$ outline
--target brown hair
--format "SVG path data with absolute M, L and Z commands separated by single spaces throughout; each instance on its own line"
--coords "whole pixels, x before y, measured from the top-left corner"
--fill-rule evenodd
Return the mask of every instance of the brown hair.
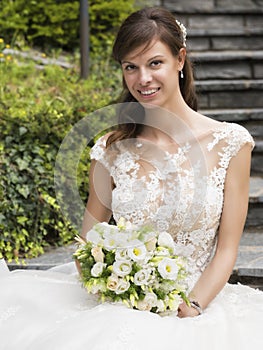
M 168 46 L 175 57 L 177 57 L 181 48 L 184 47 L 184 39 L 182 31 L 171 12 L 162 8 L 154 7 L 142 9 L 131 14 L 122 24 L 116 37 L 113 47 L 113 56 L 116 61 L 121 62 L 125 56 L 142 45 L 145 45 L 144 50 L 147 49 L 154 39 L 159 40 Z M 119 140 L 131 137 L 137 137 L 141 128 L 144 114 L 144 110 L 142 106 L 138 104 L 129 104 L 128 102 L 138 102 L 129 91 L 123 78 L 123 90 L 119 102 L 126 102 L 120 109 L 119 114 L 119 122 L 118 129 L 109 136 L 107 145 Z M 197 99 L 195 91 L 192 66 L 188 57 L 186 56 L 183 70 L 184 78 L 179 81 L 181 93 L 185 101 L 192 109 L 197 110 Z M 133 119 L 136 114 L 137 118 Z M 127 105 L 134 105 L 132 107 Z

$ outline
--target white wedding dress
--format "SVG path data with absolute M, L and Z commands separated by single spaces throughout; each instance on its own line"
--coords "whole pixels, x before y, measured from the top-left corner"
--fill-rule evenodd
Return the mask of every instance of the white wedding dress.
M 18 271 L 9 272 L 3 262 L 0 270 L 0 350 L 81 350 L 174 350 L 178 349 L 217 350 L 263 349 L 263 293 L 247 286 L 227 284 L 199 317 L 179 319 L 175 314 L 161 316 L 145 311 L 131 310 L 120 304 L 98 304 L 94 296 L 88 295 L 82 287 L 73 264 L 45 271 Z M 112 196 L 112 210 L 116 221 L 121 217 L 139 225 L 150 222 L 160 231 L 165 230 L 171 233 L 176 243 L 178 253 L 188 257 L 190 269 L 188 282 L 191 289 L 212 257 L 216 246 L 218 227 L 223 205 L 224 193 L 224 183 L 230 161 L 247 142 L 253 147 L 253 140 L 247 131 L 239 125 L 230 123 L 220 123 L 218 128 L 191 140 L 175 150 L 172 145 L 170 149 L 162 150 L 149 143 L 140 139 L 120 142 L 114 147 L 105 149 L 105 138 L 99 139 L 91 151 L 91 156 L 103 164 L 112 176 L 115 186 Z

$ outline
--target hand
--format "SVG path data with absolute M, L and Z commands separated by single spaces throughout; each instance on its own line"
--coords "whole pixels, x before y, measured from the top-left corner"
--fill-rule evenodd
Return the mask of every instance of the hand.
M 178 317 L 180 318 L 191 317 L 195 317 L 199 315 L 199 312 L 197 310 L 192 307 L 187 305 L 185 301 L 183 301 L 180 305 L 178 311 Z

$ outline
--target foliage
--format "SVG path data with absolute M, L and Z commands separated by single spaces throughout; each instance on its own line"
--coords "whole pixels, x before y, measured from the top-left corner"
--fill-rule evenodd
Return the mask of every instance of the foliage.
M 41 69 L 37 69 L 35 64 L 29 61 L 25 62 L 9 55 L 4 54 L 5 43 L 1 39 L 0 58 L 0 132 L 1 136 L 0 145 L 0 254 L 8 260 L 17 259 L 21 257 L 33 257 L 43 252 L 43 248 L 48 244 L 62 244 L 71 240 L 76 233 L 73 227 L 63 216 L 56 198 L 54 187 L 54 164 L 59 147 L 64 137 L 73 125 L 89 113 L 108 104 L 118 96 L 119 92 L 115 87 L 120 85 L 120 77 L 116 70 L 111 69 L 107 62 L 96 60 L 91 69 L 91 73 L 89 79 L 85 81 L 79 80 L 79 72 L 75 67 L 66 70 L 57 65 L 49 65 Z M 87 174 L 89 165 L 87 159 L 85 151 L 78 167 L 78 171 L 80 180 L 78 185 L 83 201 L 87 200 L 88 188 Z M 107 74 L 110 69 L 112 74 Z
M 18 0 L 14 1 L 6 0 L 2 0 L 0 4 L 0 31 L 5 40 L 13 44 L 26 43 L 27 45 L 40 47 L 42 49 L 58 47 L 71 51 L 79 46 L 79 0 Z M 94 52 L 99 49 L 101 53 L 112 44 L 113 37 L 122 20 L 134 10 L 134 0 L 114 0 L 110 1 L 98 0 L 89 0 L 89 8 L 91 43 L 91 50 Z

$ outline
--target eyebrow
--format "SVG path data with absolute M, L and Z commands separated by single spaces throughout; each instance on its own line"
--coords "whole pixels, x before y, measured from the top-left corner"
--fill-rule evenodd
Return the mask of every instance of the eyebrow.
M 156 55 L 155 56 L 150 58 L 150 59 L 147 60 L 147 62 L 149 62 L 157 58 L 164 58 L 164 56 L 160 54 Z M 120 64 L 126 64 L 124 63 L 128 64 L 126 63 L 131 64 L 135 64 L 133 62 L 126 60 L 128 61 L 124 60 L 120 62 L 122 63 Z

